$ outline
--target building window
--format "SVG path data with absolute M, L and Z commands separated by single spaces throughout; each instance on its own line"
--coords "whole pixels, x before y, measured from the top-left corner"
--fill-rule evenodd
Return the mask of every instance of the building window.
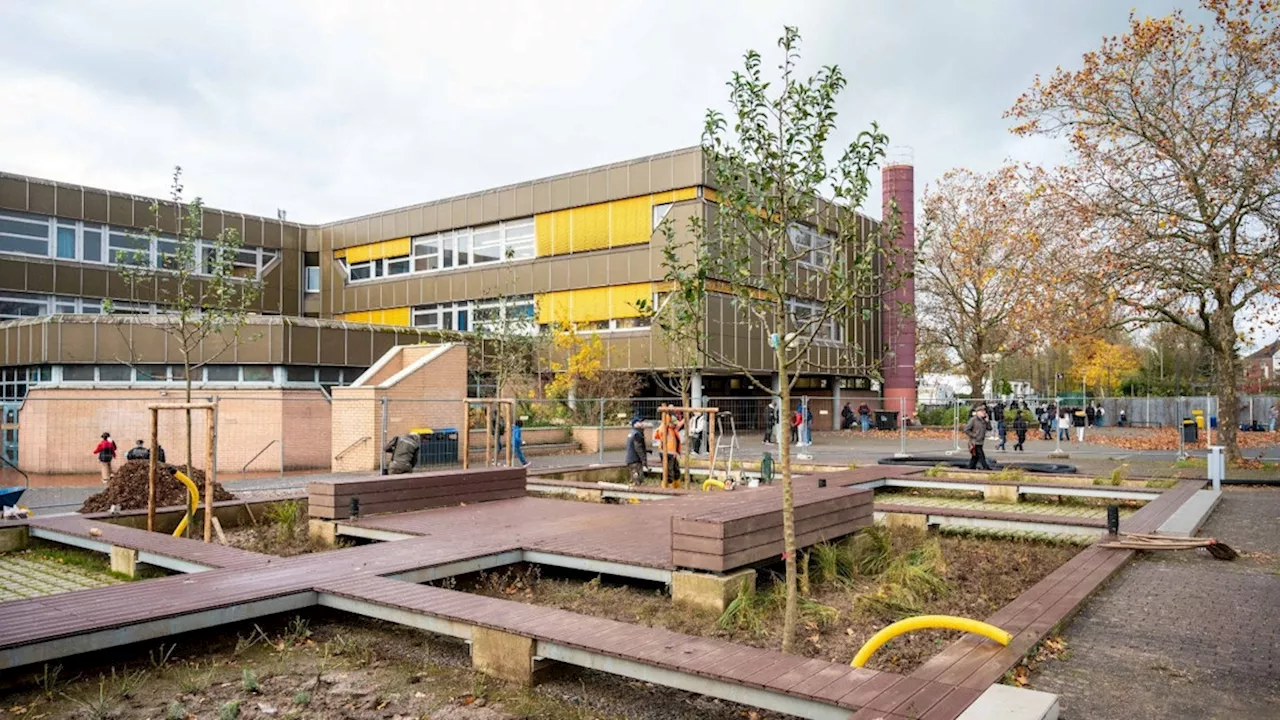
M 260 365 L 247 365 L 242 367 L 242 378 L 244 382 L 270 382 L 274 381 L 274 371 L 272 366 Z
M 232 365 L 209 365 L 204 368 L 206 382 L 237 382 L 239 379 L 239 367 Z
M 0 295 L 0 320 L 15 319 L 30 317 L 38 317 L 49 313 L 49 296 L 30 295 L 21 293 L 9 293 Z
M 61 259 L 75 259 L 76 255 L 76 228 L 73 226 L 69 227 L 61 225 L 57 227 L 57 245 L 56 247 L 57 257 Z
M 151 250 L 149 238 L 127 234 L 127 231 L 113 229 L 108 236 L 108 260 L 109 264 L 144 266 L 151 265 Z
M 99 382 L 130 382 L 133 378 L 133 372 L 132 368 L 126 365 L 100 365 L 97 368 Z
M 102 261 L 102 232 L 98 229 L 91 229 L 87 227 L 82 230 L 81 245 L 81 259 L 87 262 L 91 262 L 98 263 Z
M 45 256 L 49 254 L 49 223 L 47 219 L 34 216 L 14 214 L 0 215 L 0 251 Z
M 424 273 L 495 263 L 505 260 L 523 260 L 535 257 L 535 225 L 532 218 L 458 230 L 413 238 L 410 255 L 346 264 L 349 282 L 359 282 L 398 275 Z
M 303 366 L 288 366 L 286 369 L 286 382 L 295 383 L 305 383 L 312 384 L 316 382 L 316 368 Z
M 153 366 L 152 365 L 134 367 L 135 375 L 136 382 L 167 382 L 167 378 L 168 366 L 160 365 Z
M 844 340 L 843 326 L 838 317 L 832 317 L 824 320 L 820 323 L 805 328 L 806 337 L 811 337 L 815 343 L 824 344 L 843 344 Z M 808 302 L 797 300 L 792 300 L 787 303 L 792 324 L 797 332 L 812 317 L 822 315 L 825 311 L 823 305 L 816 302 Z
M 656 230 L 668 214 L 672 207 L 671 203 L 654 205 L 652 209 L 652 227 Z
M 91 382 L 95 381 L 95 370 L 94 366 L 88 365 L 64 365 L 62 368 L 62 380 L 69 382 Z
M 309 293 L 316 293 L 320 292 L 320 281 L 319 252 L 304 252 L 304 292 Z
M 799 263 L 825 270 L 830 265 L 832 244 L 834 239 L 831 235 L 819 232 L 815 229 L 804 225 L 792 225 L 788 230 L 793 249 L 800 256 Z

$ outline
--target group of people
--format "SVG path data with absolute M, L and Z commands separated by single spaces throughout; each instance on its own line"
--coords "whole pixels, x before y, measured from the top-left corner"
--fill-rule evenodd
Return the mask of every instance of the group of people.
M 117 456 L 118 448 L 109 432 L 103 432 L 100 436 L 100 440 L 93 451 L 100 464 L 101 480 L 104 484 L 108 482 L 113 473 L 113 465 Z M 149 461 L 151 457 L 151 452 L 142 439 L 138 439 L 134 447 L 127 452 L 124 458 L 128 461 Z M 165 453 L 163 447 L 157 444 L 156 460 L 160 463 L 165 463 Z
M 862 402 L 857 408 L 856 415 L 849 402 L 845 403 L 841 411 L 841 430 L 852 429 L 857 422 L 860 426 L 862 433 L 870 432 L 871 424 L 872 410 L 866 402 Z
M 998 442 L 996 450 L 1005 451 L 1007 447 L 1008 434 L 1011 429 L 1015 437 L 1014 452 L 1024 452 L 1026 439 L 1030 426 L 1031 413 L 1026 402 L 1010 401 L 1007 406 L 1002 400 L 993 404 L 984 403 L 971 408 L 971 415 L 963 431 L 968 440 L 970 455 L 969 468 L 974 469 L 980 466 L 984 469 L 991 469 L 986 457 L 984 447 L 986 438 L 993 433 Z
M 417 433 L 407 433 L 390 439 L 383 449 L 383 453 L 392 455 L 386 466 L 386 474 L 406 474 L 412 471 L 417 464 L 422 439 Z M 523 468 L 530 465 L 523 452 L 523 420 L 519 418 L 514 420 L 511 435 L 511 450 L 515 459 Z M 490 427 L 496 441 L 496 451 L 499 455 L 505 448 L 506 425 L 504 420 L 497 416 Z
M 682 413 L 675 413 L 659 421 L 652 435 L 653 444 L 665 452 L 666 474 L 667 478 L 678 478 L 681 473 L 680 459 L 686 440 L 690 443 L 690 453 L 696 456 L 708 452 L 708 413 L 694 412 L 686 419 Z M 627 440 L 624 461 L 628 468 L 631 484 L 642 484 L 648 467 L 648 455 L 651 450 L 645 431 L 646 423 L 638 413 L 630 421 L 631 431 Z
M 1076 443 L 1084 443 L 1085 427 L 1103 427 L 1106 410 L 1099 404 L 1091 402 L 1084 407 L 1059 406 L 1052 400 L 1046 404 L 1037 406 L 1035 411 L 1044 440 L 1053 440 L 1055 432 L 1059 441 L 1071 441 L 1071 429 L 1076 429 Z M 1127 424 L 1127 414 L 1121 410 L 1118 425 L 1123 426 Z
M 809 430 L 812 426 L 813 417 L 811 409 L 805 404 L 790 413 L 788 420 L 788 425 L 790 429 L 790 440 L 792 445 L 810 441 L 808 435 Z M 777 433 L 781 419 L 779 411 L 779 406 L 771 402 L 768 407 L 763 439 L 764 444 L 776 444 L 777 440 Z

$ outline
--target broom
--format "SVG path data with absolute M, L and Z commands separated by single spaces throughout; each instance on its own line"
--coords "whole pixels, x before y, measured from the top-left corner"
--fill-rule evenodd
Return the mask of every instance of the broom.
M 1180 550 L 1204 547 L 1215 559 L 1231 561 L 1239 557 L 1238 552 L 1226 544 L 1211 538 L 1201 538 L 1122 532 L 1118 541 L 1099 543 L 1100 547 L 1116 549 L 1147 550 Z

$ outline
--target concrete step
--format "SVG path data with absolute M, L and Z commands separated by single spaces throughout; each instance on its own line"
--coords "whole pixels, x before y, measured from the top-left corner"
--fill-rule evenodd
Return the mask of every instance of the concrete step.
M 1180 507 L 1158 528 L 1157 533 L 1161 534 L 1179 536 L 1194 536 L 1216 507 L 1221 498 L 1222 492 L 1211 490 L 1200 490 L 1193 495 Z

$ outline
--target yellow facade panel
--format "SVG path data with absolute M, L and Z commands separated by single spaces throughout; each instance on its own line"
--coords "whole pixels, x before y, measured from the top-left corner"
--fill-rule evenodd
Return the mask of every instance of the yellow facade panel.
M 589 251 L 603 249 L 609 247 L 611 202 L 577 208 L 569 210 L 572 220 L 572 230 L 571 251 L 576 252 Z
M 647 243 L 652 235 L 652 205 L 647 196 L 622 200 L 612 203 L 614 211 L 613 231 L 610 246 L 615 247 Z
M 536 256 L 541 257 L 552 255 L 553 218 L 556 213 L 543 213 L 535 216 L 535 234 Z
M 381 320 L 382 324 L 407 327 L 411 325 L 411 311 L 409 307 L 387 309 L 381 312 L 384 314 Z
M 404 238 L 382 241 L 348 248 L 343 251 L 349 263 L 358 263 L 373 259 L 380 259 L 394 257 L 409 256 L 411 247 L 410 238 Z M 341 257 L 336 251 L 334 257 Z
M 536 297 L 539 324 L 571 323 L 576 324 L 599 322 L 617 319 L 639 317 L 641 313 L 638 306 L 641 299 L 649 300 L 653 286 L 649 283 L 636 283 L 624 285 L 585 288 L 541 294 Z
M 386 309 L 369 311 L 350 312 L 337 315 L 337 319 L 348 322 L 403 326 L 411 326 L 411 310 L 407 307 Z

